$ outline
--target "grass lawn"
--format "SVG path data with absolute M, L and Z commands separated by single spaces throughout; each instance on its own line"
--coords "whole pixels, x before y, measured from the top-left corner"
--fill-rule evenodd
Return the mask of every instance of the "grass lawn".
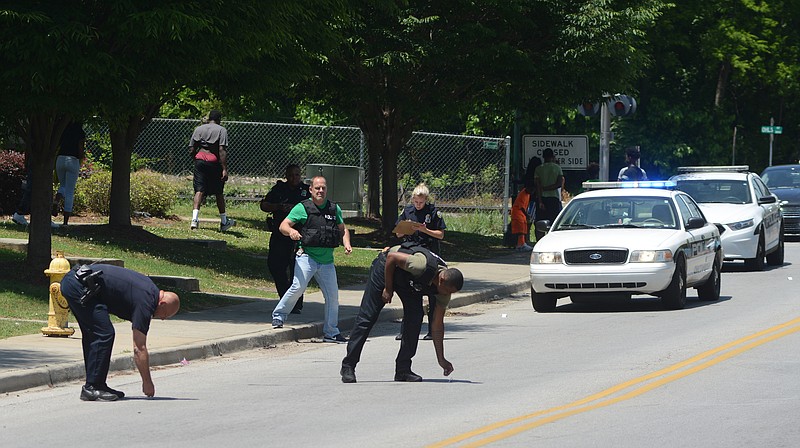
M 75 256 L 123 259 L 126 267 L 146 274 L 197 277 L 203 291 L 269 298 L 277 298 L 275 287 L 266 265 L 269 235 L 265 223 L 266 216 L 255 202 L 229 202 L 227 212 L 238 224 L 226 233 L 219 232 L 218 214 L 212 200 L 201 209 L 201 219 L 208 218 L 215 221 L 202 221 L 198 230 L 190 231 L 188 219 L 191 215 L 191 204 L 187 201 L 181 201 L 173 207 L 174 216 L 169 219 L 135 219 L 131 229 L 120 229 L 102 225 L 73 225 L 55 230 L 52 235 L 52 251 L 63 251 L 66 256 Z M 42 273 L 48 266 L 42 266 L 40 276 L 36 272 L 32 277 L 24 268 L 24 253 L 0 249 L 0 338 L 37 332 L 43 324 L 24 320 L 46 322 L 48 309 L 47 277 Z M 442 246 L 442 256 L 449 261 L 467 261 L 488 258 L 507 253 L 497 229 L 492 236 L 481 234 L 481 229 L 502 228 L 497 214 L 471 214 L 460 216 L 444 215 L 448 227 Z M 345 225 L 356 232 L 351 239 L 354 251 L 346 256 L 342 247 L 335 249 L 335 263 L 340 285 L 364 283 L 377 249 L 397 242 L 384 236 L 377 221 L 364 218 L 348 218 Z M 211 308 L 239 302 L 203 294 L 180 292 L 183 311 Z M 0 238 L 28 238 L 25 229 L 13 223 L 7 218 L 0 223 Z M 209 249 L 190 242 L 197 239 L 225 240 L 228 246 L 224 249 Z M 106 217 L 74 216 L 69 222 L 107 224 Z

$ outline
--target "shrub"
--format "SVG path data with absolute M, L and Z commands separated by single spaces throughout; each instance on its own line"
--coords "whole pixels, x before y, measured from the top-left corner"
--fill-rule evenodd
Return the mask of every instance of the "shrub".
M 22 194 L 22 182 L 26 176 L 24 164 L 24 154 L 16 151 L 2 150 L 0 153 L 0 191 L 4 192 L 0 196 L 0 214 L 12 214 L 16 209 Z
M 165 180 L 162 175 L 146 170 L 142 170 L 131 173 L 131 212 L 143 212 L 152 216 L 165 217 L 171 208 L 177 193 L 175 187 Z M 76 189 L 75 198 L 75 211 L 86 211 L 103 215 L 109 215 L 111 176 L 110 171 L 96 171 L 87 178 L 79 179 Z

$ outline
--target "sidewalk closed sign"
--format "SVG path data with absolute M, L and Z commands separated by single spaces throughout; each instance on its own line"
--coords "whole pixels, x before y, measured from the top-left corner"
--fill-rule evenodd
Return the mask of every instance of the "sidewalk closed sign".
M 547 148 L 552 148 L 557 162 L 562 169 L 571 170 L 584 170 L 588 165 L 588 137 L 584 135 L 523 135 L 523 147 L 524 157 L 523 162 L 526 167 L 531 157 L 535 156 L 540 158 L 544 163 L 543 151 Z

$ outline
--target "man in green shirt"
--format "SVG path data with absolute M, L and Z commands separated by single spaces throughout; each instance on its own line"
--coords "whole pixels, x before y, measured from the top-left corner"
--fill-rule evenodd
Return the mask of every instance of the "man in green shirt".
M 352 251 L 349 233 L 345 226 L 340 207 L 327 199 L 327 185 L 325 177 L 317 176 L 312 179 L 310 190 L 311 199 L 306 199 L 293 207 L 286 218 L 281 223 L 279 229 L 282 234 L 300 243 L 296 254 L 294 275 L 292 284 L 283 296 L 272 313 L 272 328 L 282 328 L 283 324 L 299 298 L 304 292 L 312 276 L 316 279 L 325 299 L 323 334 L 325 342 L 344 343 L 348 341 L 338 330 L 338 283 L 334 263 L 334 248 L 338 246 L 341 237 L 347 255 Z
M 543 151 L 544 163 L 536 168 L 534 174 L 534 179 L 536 190 L 536 198 L 537 202 L 536 219 L 554 221 L 562 207 L 560 192 L 564 179 L 562 169 L 555 161 L 555 157 L 552 148 L 547 148 Z M 536 234 L 537 242 L 543 235 L 537 231 Z

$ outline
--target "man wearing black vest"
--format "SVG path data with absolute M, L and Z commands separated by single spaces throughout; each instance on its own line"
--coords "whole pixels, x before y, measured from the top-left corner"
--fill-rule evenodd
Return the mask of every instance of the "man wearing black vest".
M 282 297 L 290 287 L 294 275 L 295 261 L 295 249 L 296 243 L 290 238 L 282 234 L 278 228 L 294 206 L 300 202 L 310 197 L 310 186 L 301 182 L 301 168 L 295 164 L 289 164 L 285 170 L 286 182 L 278 181 L 260 203 L 261 210 L 273 214 L 267 220 L 270 236 L 267 263 L 269 271 L 275 283 L 278 296 Z M 303 298 L 301 294 L 291 312 L 295 314 L 300 314 L 303 307 Z
M 438 362 L 446 376 L 453 372 L 453 366 L 444 356 L 444 315 L 452 293 L 459 291 L 463 286 L 463 276 L 459 270 L 447 267 L 442 259 L 425 248 L 410 242 L 381 251 L 371 265 L 368 282 L 347 348 L 347 354 L 342 363 L 341 374 L 343 383 L 356 383 L 355 368 L 360 359 L 362 349 L 385 304 L 390 303 L 395 291 L 401 299 L 404 313 L 401 344 L 396 361 L 394 381 L 413 382 L 422 381 L 422 377 L 411 371 L 411 360 L 416 353 L 420 331 L 424 314 L 422 304 L 423 295 L 435 295 L 437 303 L 433 320 L 430 324 L 433 342 Z
M 293 207 L 286 218 L 280 224 L 280 232 L 294 241 L 299 241 L 299 247 L 296 253 L 294 274 L 292 284 L 283 296 L 272 313 L 272 328 L 282 328 L 289 313 L 305 290 L 312 276 L 316 279 L 325 299 L 323 334 L 323 342 L 344 343 L 348 341 L 338 330 L 338 284 L 334 263 L 334 248 L 339 246 L 341 238 L 347 255 L 351 253 L 350 237 L 343 220 L 340 206 L 326 199 L 327 191 L 326 178 L 316 175 L 312 180 L 310 189 L 311 199 L 304 200 Z

